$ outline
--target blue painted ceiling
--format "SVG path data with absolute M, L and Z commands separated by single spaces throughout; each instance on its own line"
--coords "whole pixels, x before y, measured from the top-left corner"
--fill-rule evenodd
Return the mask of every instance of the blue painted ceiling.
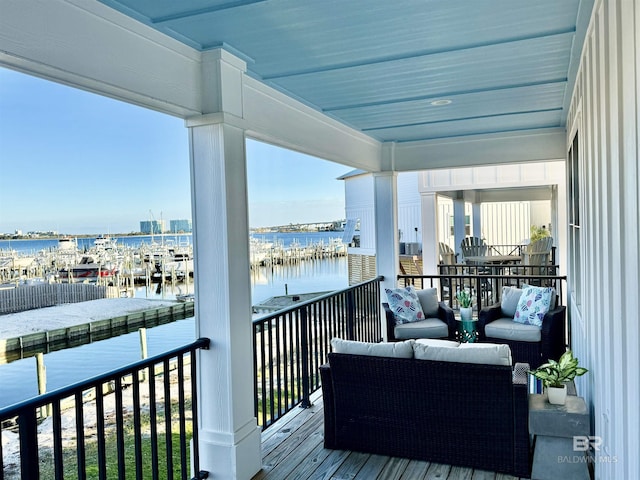
M 178 0 L 100 0 L 105 4 L 150 26 L 200 51 L 222 46 L 247 61 L 249 74 L 340 121 L 382 141 L 408 141 L 512 131 L 564 127 L 571 89 L 593 0 Z M 448 105 L 432 105 L 436 100 L 451 100 Z

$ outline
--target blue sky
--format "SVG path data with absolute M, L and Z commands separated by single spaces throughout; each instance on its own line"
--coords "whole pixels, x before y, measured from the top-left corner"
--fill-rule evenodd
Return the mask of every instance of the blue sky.
M 0 233 L 54 230 L 63 233 L 125 233 L 139 230 L 139 221 L 152 218 L 168 220 L 191 218 L 189 174 L 188 135 L 183 120 L 13 71 L 0 68 Z M 344 183 L 335 178 L 350 170 L 346 167 L 255 141 L 249 140 L 247 146 L 250 216 L 251 227 L 338 220 L 344 217 Z

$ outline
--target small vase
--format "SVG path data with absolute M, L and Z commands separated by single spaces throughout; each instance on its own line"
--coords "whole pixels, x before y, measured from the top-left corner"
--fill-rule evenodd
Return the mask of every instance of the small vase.
M 468 321 L 472 320 L 473 311 L 473 307 L 461 307 L 460 310 L 460 316 L 462 321 Z
M 566 384 L 561 387 L 547 387 L 547 391 L 548 399 L 550 404 L 560 405 L 564 405 L 566 401 L 567 391 Z

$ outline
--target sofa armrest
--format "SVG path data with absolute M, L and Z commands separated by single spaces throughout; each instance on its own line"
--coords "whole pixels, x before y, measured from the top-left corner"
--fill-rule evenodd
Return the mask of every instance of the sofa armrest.
M 394 330 L 396 323 L 395 317 L 389 306 L 389 304 L 385 302 L 386 303 L 382 303 L 385 313 L 385 321 L 387 336 L 387 341 L 389 342 L 396 341 Z
M 559 306 L 554 309 L 549 311 L 544 317 L 541 329 L 542 357 L 543 362 L 547 362 L 550 359 L 558 360 L 566 349 L 565 340 L 565 326 L 566 306 Z
M 333 386 L 331 372 L 329 364 L 324 364 L 319 367 L 323 399 L 324 421 L 324 444 L 325 448 L 336 449 L 335 430 L 335 412 Z
M 438 318 L 446 323 L 448 328 L 449 336 L 451 339 L 455 338 L 455 333 L 457 329 L 457 323 L 453 309 L 448 306 L 445 302 L 439 302 L 438 314 Z
M 530 369 L 530 365 L 527 363 L 523 363 L 517 362 L 514 366 L 512 379 L 514 385 L 528 385 L 528 373 Z
M 528 395 L 528 378 L 529 364 L 525 363 L 515 363 L 513 374 L 514 428 L 514 470 L 518 477 L 522 477 L 529 478 L 531 465 L 530 466 L 531 458 L 530 439 L 528 427 Z
M 486 325 L 500 318 L 502 312 L 500 302 L 490 306 L 484 307 L 478 312 L 478 318 L 477 329 L 481 339 L 486 338 L 485 333 L 485 329 Z

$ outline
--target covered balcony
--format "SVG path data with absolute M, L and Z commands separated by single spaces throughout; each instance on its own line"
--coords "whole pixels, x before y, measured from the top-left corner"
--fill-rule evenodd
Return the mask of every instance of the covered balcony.
M 367 264 L 384 287 L 395 287 L 398 279 L 398 172 L 499 165 L 564 161 L 566 178 L 566 223 L 556 225 L 566 236 L 566 303 L 572 349 L 591 372 L 577 381 L 578 394 L 586 400 L 590 417 L 595 477 L 605 479 L 635 478 L 640 474 L 640 416 L 638 294 L 640 259 L 638 253 L 639 223 L 638 154 L 640 146 L 639 92 L 640 9 L 634 0 L 387 2 L 200 1 L 148 2 L 136 0 L 0 0 L 0 65 L 182 118 L 189 133 L 196 282 L 196 337 L 208 340 L 209 349 L 197 349 L 196 390 L 198 471 L 219 479 L 248 479 L 267 474 L 272 458 L 279 455 L 262 433 L 255 403 L 255 333 L 251 318 L 245 142 L 249 137 L 369 172 L 374 209 L 359 216 L 374 227 Z M 361 457 L 360 469 L 367 469 L 377 462 L 388 472 L 404 461 Z M 367 306 L 383 332 L 380 297 Z M 424 226 L 433 224 L 433 209 L 423 208 Z M 294 470 L 294 456 L 283 455 L 282 468 Z M 437 245 L 425 241 L 435 266 Z M 312 375 L 323 360 L 320 353 L 308 370 Z M 427 468 L 423 465 L 406 464 L 404 470 Z M 466 471 L 454 478 L 485 475 Z M 355 472 L 337 469 L 345 478 Z M 306 433 L 313 434 L 313 415 Z

